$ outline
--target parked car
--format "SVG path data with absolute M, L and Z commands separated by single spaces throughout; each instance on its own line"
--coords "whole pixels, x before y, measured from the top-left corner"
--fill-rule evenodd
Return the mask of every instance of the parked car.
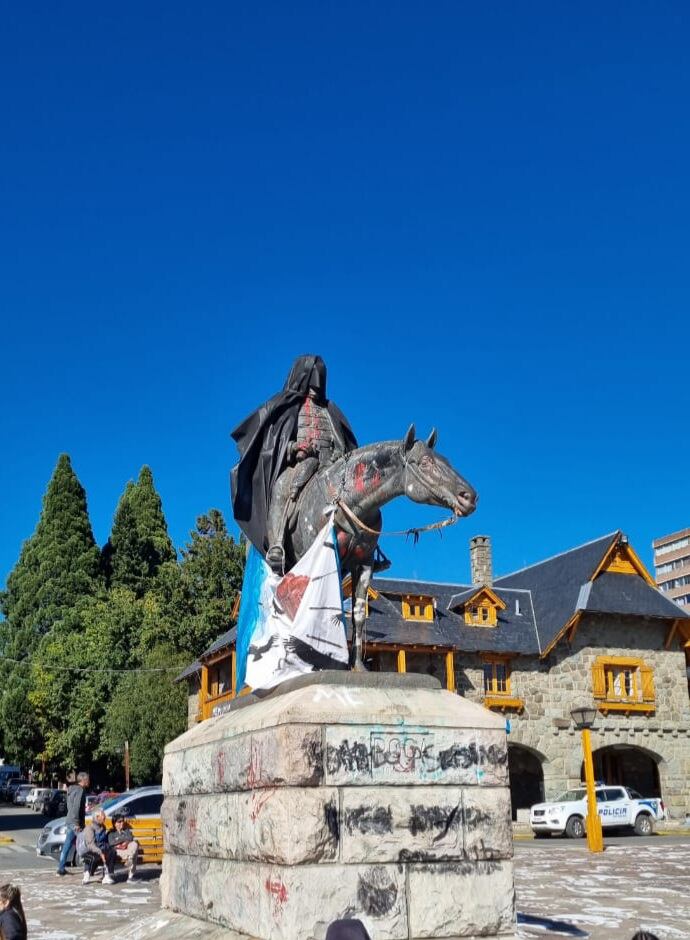
M 14 790 L 13 803 L 17 805 L 26 805 L 27 799 L 34 788 L 31 784 L 24 784 L 17 786 Z
M 16 789 L 20 786 L 29 784 L 27 780 L 23 778 L 12 778 L 6 786 L 4 792 L 4 797 L 7 802 L 14 803 L 14 796 Z
M 65 815 L 67 811 L 66 794 L 66 790 L 52 789 L 49 793 L 44 796 L 40 808 L 42 813 L 49 818 L 53 819 L 61 817 Z
M 30 806 L 32 810 L 38 812 L 41 808 L 42 802 L 45 796 L 50 794 L 52 792 L 51 788 L 41 787 L 33 787 L 26 801 L 27 806 Z
M 0 796 L 3 790 L 11 778 L 17 778 L 21 776 L 21 768 L 17 765 L 11 765 L 0 763 Z
M 106 827 L 112 828 L 112 816 L 116 814 L 125 816 L 140 847 L 139 861 L 161 863 L 163 853 L 161 816 L 160 812 L 163 799 L 162 789 L 159 785 L 135 789 L 105 800 L 100 806 L 106 814 Z M 36 848 L 37 855 L 50 855 L 57 857 L 60 853 L 66 837 L 66 818 L 63 816 L 46 824 L 39 835 Z M 77 850 L 73 849 L 67 864 L 75 864 Z M 87 825 L 92 821 L 87 816 Z
M 603 828 L 632 827 L 637 835 L 650 835 L 653 831 L 654 823 L 664 819 L 666 814 L 663 802 L 660 798 L 644 798 L 635 790 L 621 786 L 597 785 L 595 791 L 598 813 Z M 585 834 L 585 820 L 587 813 L 587 795 L 584 786 L 568 791 L 555 801 L 536 804 L 530 809 L 530 825 L 536 837 L 565 834 L 569 838 L 582 838 Z
M 91 813 L 95 807 L 100 805 L 109 799 L 121 795 L 121 793 L 117 791 L 103 791 L 97 794 L 91 794 L 87 795 L 86 806 L 86 812 Z

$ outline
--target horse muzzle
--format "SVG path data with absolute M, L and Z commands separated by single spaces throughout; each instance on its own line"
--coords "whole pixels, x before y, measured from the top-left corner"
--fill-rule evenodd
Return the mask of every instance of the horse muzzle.
M 452 508 L 456 516 L 469 516 L 475 511 L 478 497 L 475 493 L 468 491 L 463 491 L 456 495 L 454 504 Z

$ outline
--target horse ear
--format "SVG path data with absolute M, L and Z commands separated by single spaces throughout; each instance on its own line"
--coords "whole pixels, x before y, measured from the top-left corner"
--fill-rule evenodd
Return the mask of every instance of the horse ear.
M 410 450 L 414 444 L 416 436 L 416 431 L 414 423 L 409 427 L 403 440 L 403 451 L 406 452 Z
M 433 449 L 437 441 L 437 432 L 436 428 L 433 428 L 429 435 L 429 436 L 426 442 L 426 446 L 430 449 Z

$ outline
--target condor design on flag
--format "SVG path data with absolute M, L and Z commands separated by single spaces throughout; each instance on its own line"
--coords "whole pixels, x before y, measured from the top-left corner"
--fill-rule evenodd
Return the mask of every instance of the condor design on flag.
M 348 660 L 337 546 L 333 526 L 330 520 L 316 538 L 308 551 L 294 567 L 281 578 L 273 573 L 258 553 L 252 578 L 253 585 L 241 612 L 238 627 L 238 652 L 244 635 L 249 637 L 246 659 L 246 684 L 255 689 L 270 689 L 289 678 L 314 671 L 346 668 Z

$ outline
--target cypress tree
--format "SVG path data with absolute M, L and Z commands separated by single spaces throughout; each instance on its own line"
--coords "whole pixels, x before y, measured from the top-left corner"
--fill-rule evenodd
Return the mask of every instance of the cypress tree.
M 111 535 L 103 551 L 102 558 L 103 568 L 110 586 L 129 588 L 140 598 L 153 586 L 163 564 L 176 561 L 176 553 L 169 536 L 160 497 L 156 490 L 150 468 L 145 465 L 140 472 L 137 482 L 129 482 L 116 509 Z
M 23 545 L 18 562 L 8 578 L 7 587 L 0 600 L 0 608 L 6 619 L 0 623 L 0 725 L 3 729 L 4 748 L 8 757 L 28 763 L 40 749 L 41 737 L 30 702 L 31 680 L 30 666 L 31 658 L 42 638 L 53 632 L 82 598 L 96 594 L 99 588 L 98 553 L 88 515 L 85 492 L 73 470 L 68 455 L 62 454 L 59 459 L 44 496 L 42 510 L 35 532 Z
M 198 517 L 195 530 L 191 532 L 190 540 L 183 549 L 180 570 L 181 584 L 187 615 L 183 622 L 185 635 L 178 639 L 180 646 L 196 656 L 231 626 L 231 613 L 242 585 L 245 551 L 244 546 L 238 543 L 229 535 L 222 513 L 216 509 L 212 509 L 207 513 Z
M 95 593 L 98 586 L 98 552 L 88 515 L 85 491 L 73 470 L 68 455 L 61 454 L 44 496 L 42 510 L 35 533 L 23 546 L 17 565 L 8 577 L 7 588 L 2 600 L 2 609 L 12 631 L 24 632 L 37 638 L 45 634 L 80 597 Z

